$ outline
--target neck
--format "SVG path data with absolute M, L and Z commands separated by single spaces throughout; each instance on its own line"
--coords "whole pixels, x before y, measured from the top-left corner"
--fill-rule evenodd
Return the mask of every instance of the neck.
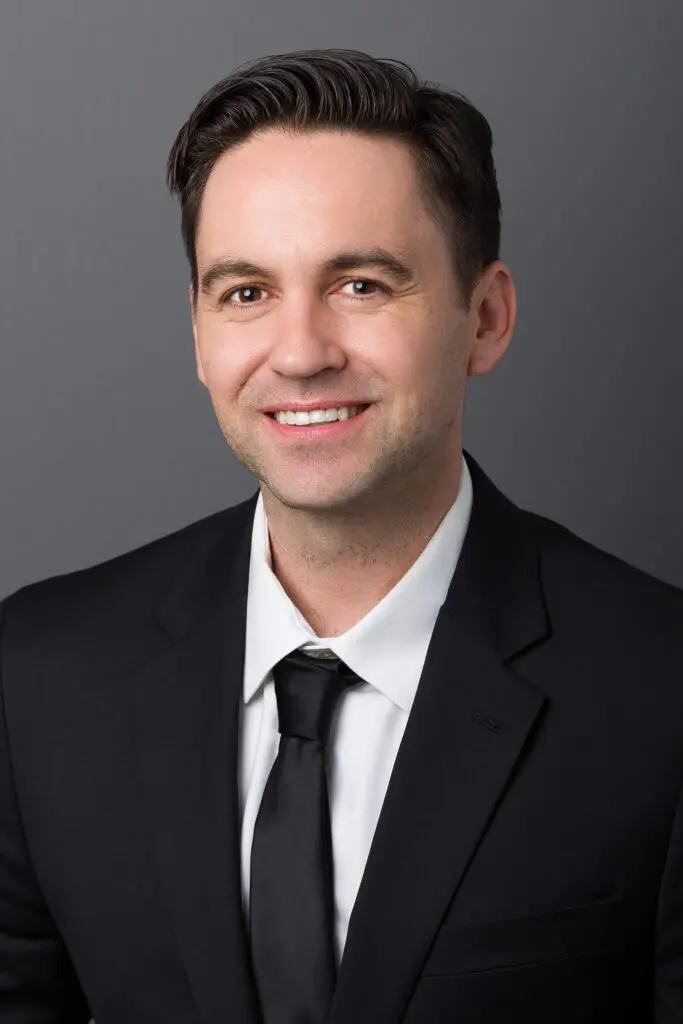
M 429 482 L 404 481 L 399 493 L 387 494 L 365 506 L 361 515 L 348 510 L 303 510 L 286 507 L 264 486 L 262 492 L 268 523 L 273 571 L 287 594 L 319 637 L 333 637 L 345 632 L 369 612 L 401 579 L 423 551 L 458 495 L 462 472 L 462 454 L 438 478 Z

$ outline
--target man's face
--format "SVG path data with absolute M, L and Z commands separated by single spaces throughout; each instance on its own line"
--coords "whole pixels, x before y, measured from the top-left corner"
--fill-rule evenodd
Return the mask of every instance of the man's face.
M 206 182 L 197 234 L 199 289 L 193 320 L 198 377 L 208 388 L 221 430 L 238 458 L 282 504 L 300 509 L 349 511 L 384 501 L 458 471 L 463 402 L 472 344 L 472 324 L 458 288 L 445 233 L 426 210 L 410 150 L 400 141 L 351 133 L 321 132 L 299 135 L 270 128 L 221 155 Z M 358 416 L 339 423 L 284 426 L 265 410 L 290 406 L 295 402 L 310 407 L 368 405 Z

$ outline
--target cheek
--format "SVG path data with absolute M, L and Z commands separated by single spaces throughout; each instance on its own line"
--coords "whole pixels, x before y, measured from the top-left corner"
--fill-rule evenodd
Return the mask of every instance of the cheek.
M 401 345 L 387 345 L 388 354 L 387 368 L 396 387 L 408 394 L 421 395 L 432 392 L 440 383 L 445 374 L 447 377 L 454 360 L 454 353 L 449 348 L 447 340 L 442 336 L 424 330 L 414 332 L 403 339 Z
M 398 391 L 402 392 L 402 405 L 406 416 L 417 423 L 450 415 L 462 386 L 463 375 L 466 371 L 465 347 L 460 337 L 452 330 L 445 330 L 443 324 L 432 333 L 425 333 L 413 338 L 413 343 L 402 357 L 400 367 L 401 384 L 397 378 L 393 379 Z
M 258 364 L 258 359 L 253 348 L 226 337 L 224 333 L 215 329 L 201 336 L 200 355 L 207 386 L 211 392 L 215 392 L 217 396 L 230 396 L 238 393 L 252 374 Z
M 420 378 L 424 372 L 425 359 L 431 360 L 433 356 L 431 334 L 424 324 L 411 317 L 409 318 L 389 315 L 379 324 L 371 324 L 372 330 L 354 346 L 357 358 L 366 359 L 368 364 L 397 390 L 406 390 L 419 385 Z

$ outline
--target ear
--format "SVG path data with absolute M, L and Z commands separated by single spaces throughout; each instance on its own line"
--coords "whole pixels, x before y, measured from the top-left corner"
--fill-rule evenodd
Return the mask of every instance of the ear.
M 476 286 L 471 303 L 470 315 L 473 319 L 475 338 L 468 366 L 468 376 L 481 375 L 489 372 L 506 351 L 511 339 L 516 319 L 517 307 L 516 291 L 509 269 L 502 261 L 498 260 L 489 264 Z
M 200 351 L 198 340 L 198 334 L 196 308 L 194 296 L 194 292 L 192 283 L 191 281 L 188 289 L 191 312 L 192 327 L 193 335 L 197 376 L 202 383 L 207 387 Z

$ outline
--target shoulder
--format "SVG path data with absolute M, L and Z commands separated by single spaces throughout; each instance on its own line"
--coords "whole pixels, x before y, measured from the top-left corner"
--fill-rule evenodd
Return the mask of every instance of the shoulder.
M 532 512 L 519 510 L 538 537 L 540 581 L 555 635 L 564 632 L 576 640 L 578 634 L 591 639 L 595 650 L 605 647 L 621 650 L 626 657 L 638 657 L 646 652 L 650 658 L 655 650 L 664 664 L 676 663 L 683 679 L 683 590 L 658 578 L 585 540 L 560 523 Z
M 255 500 L 254 495 L 247 500 L 216 512 L 96 564 L 26 584 L 0 601 L 0 622 L 5 640 L 9 628 L 13 641 L 25 652 L 35 644 L 54 653 L 72 637 L 86 649 L 90 641 L 99 642 L 109 631 L 124 643 L 141 626 L 148 627 L 154 611 L 178 577 L 205 551 L 233 535 L 241 534 L 252 516 Z

